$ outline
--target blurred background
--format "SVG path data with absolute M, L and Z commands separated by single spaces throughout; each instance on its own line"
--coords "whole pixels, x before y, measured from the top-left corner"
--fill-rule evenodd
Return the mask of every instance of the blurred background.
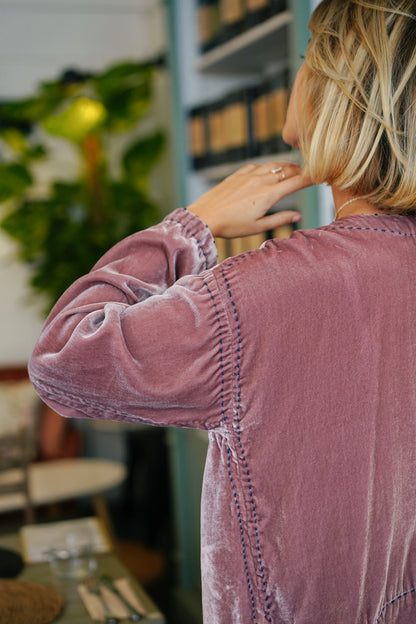
M 126 479 L 105 493 L 100 511 L 125 562 L 167 616 L 168 622 L 201 622 L 199 552 L 199 503 L 207 439 L 204 432 L 170 431 L 97 422 L 65 421 L 41 404 L 30 389 L 26 374 L 27 362 L 48 310 L 70 282 L 89 270 L 106 249 L 123 237 L 157 222 L 177 206 L 184 206 L 246 161 L 264 162 L 277 158 L 300 159 L 280 138 L 292 80 L 308 41 L 307 21 L 316 1 L 310 0 L 0 0 L 0 421 L 0 432 L 29 421 L 32 438 L 29 463 L 84 458 L 101 458 L 124 466 Z M 333 207 L 325 189 L 307 189 L 288 201 L 303 214 L 302 227 L 315 227 L 331 220 Z M 37 505 L 35 522 L 97 513 L 88 497 L 75 497 L 58 505 Z M 217 240 L 220 259 L 259 245 L 265 239 Z M 2 509 L 0 504 L 0 531 L 6 532 L 28 521 L 19 509 Z M 291 232 L 286 229 L 265 236 L 287 236 Z

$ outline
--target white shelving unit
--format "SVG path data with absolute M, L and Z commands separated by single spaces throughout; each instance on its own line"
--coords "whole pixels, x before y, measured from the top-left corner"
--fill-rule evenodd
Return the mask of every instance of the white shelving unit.
M 293 21 L 293 15 L 291 11 L 284 11 L 255 26 L 212 50 L 198 57 L 195 64 L 196 71 L 205 76 L 219 76 L 223 79 L 228 77 L 244 84 L 263 75 L 272 64 L 275 69 L 285 69 L 289 66 L 288 51 L 289 27 Z M 222 179 L 244 165 L 246 161 L 228 163 L 199 170 L 197 174 L 209 183 L 214 183 Z M 261 164 L 277 159 L 300 162 L 300 156 L 297 152 L 288 151 L 288 152 L 250 158 L 250 162 Z
M 293 22 L 293 14 L 289 11 L 284 11 L 255 26 L 247 31 L 201 56 L 196 63 L 196 71 L 240 74 L 257 73 L 263 68 L 267 60 L 274 60 L 287 56 L 288 43 L 288 32 L 287 27 Z
M 281 12 L 204 54 L 199 53 L 197 9 L 197 0 L 177 0 L 171 7 L 171 27 L 175 44 L 176 68 L 176 93 L 177 161 L 180 168 L 182 185 L 181 202 L 185 206 L 198 198 L 215 183 L 239 168 L 246 162 L 232 162 L 195 171 L 192 167 L 187 151 L 187 138 L 186 115 L 189 110 L 205 103 L 214 102 L 233 90 L 254 83 L 267 73 L 271 66 L 277 69 L 288 67 L 293 78 L 308 40 L 307 22 L 310 14 L 310 0 L 289 0 L 289 9 Z M 304 216 L 304 227 L 315 227 L 320 224 L 317 207 L 318 192 L 302 191 L 296 195 L 296 203 Z M 250 158 L 250 162 L 262 163 L 277 159 L 300 162 L 300 155 L 293 151 Z M 294 204 L 292 198 L 289 203 Z

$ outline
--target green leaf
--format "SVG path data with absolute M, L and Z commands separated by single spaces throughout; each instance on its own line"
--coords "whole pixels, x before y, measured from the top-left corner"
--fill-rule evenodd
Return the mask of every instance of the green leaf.
M 11 127 L 0 130 L 0 135 L 2 140 L 13 150 L 18 153 L 22 154 L 26 152 L 28 148 L 28 142 L 25 133 L 18 129 Z
M 31 97 L 18 100 L 13 100 L 0 104 L 0 120 L 10 125 L 31 124 L 39 123 L 43 119 L 47 117 L 68 97 L 74 97 L 79 90 L 79 85 L 65 85 L 60 80 L 41 84 L 36 94 Z
M 16 163 L 10 164 L 0 164 L 0 202 L 3 202 L 14 197 L 21 195 L 33 182 L 32 178 L 27 168 L 20 164 Z
M 94 77 L 93 81 L 98 93 L 104 101 L 110 98 L 129 89 L 133 89 L 141 86 L 149 96 L 151 92 L 151 84 L 153 72 L 152 68 L 144 64 L 132 62 L 126 62 L 120 63 L 111 67 L 100 75 Z
M 11 237 L 19 242 L 19 257 L 23 260 L 29 262 L 35 261 L 37 257 L 45 251 L 44 247 L 49 226 L 49 222 L 52 213 L 51 204 L 48 200 L 28 200 L 20 203 L 1 220 L 1 228 Z
M 108 241 L 111 245 L 129 235 L 146 228 L 156 223 L 159 217 L 159 209 L 146 194 L 126 183 L 118 182 L 111 185 L 110 190 L 111 204 L 116 207 L 112 216 L 112 223 L 109 232 L 112 238 Z
M 103 74 L 94 78 L 94 84 L 98 94 L 106 108 L 108 114 L 106 122 L 107 127 L 119 131 L 127 129 L 136 123 L 145 114 L 149 107 L 152 93 L 152 80 L 153 70 L 148 66 L 135 63 L 124 63 L 115 66 Z
M 38 145 L 29 146 L 27 150 L 24 155 L 25 158 L 32 159 L 40 159 L 44 157 L 48 154 L 48 150 L 43 145 L 37 144 Z
M 43 121 L 43 126 L 46 131 L 54 135 L 60 136 L 76 143 L 80 143 L 102 123 L 106 115 L 105 108 L 101 102 L 85 97 L 80 97 L 69 102 L 61 111 L 50 116 Z
M 159 211 L 147 191 L 147 180 L 151 169 L 160 156 L 164 143 L 164 133 L 155 132 L 139 139 L 130 137 L 132 143 L 121 157 L 118 149 L 119 141 L 114 132 L 135 126 L 151 104 L 153 68 L 133 62 L 118 64 L 96 77 L 86 76 L 76 82 L 69 76 L 67 82 L 57 81 L 42 84 L 33 97 L 0 105 L 0 120 L 7 129 L 6 137 L 18 156 L 18 162 L 12 164 L 0 163 L 0 200 L 15 198 L 7 207 L 7 215 L 0 221 L 0 227 L 16 240 L 20 259 L 29 264 L 31 288 L 47 296 L 50 308 L 66 288 L 80 276 L 88 272 L 101 256 L 113 245 L 130 234 L 148 227 L 160 219 Z M 78 144 L 82 141 L 82 148 L 74 151 L 79 160 L 79 171 L 70 183 L 58 179 L 50 181 L 46 198 L 33 200 L 25 197 L 24 192 L 32 183 L 30 172 L 25 166 L 25 160 L 43 157 L 47 143 L 37 124 L 42 124 L 46 131 Z M 125 166 L 122 180 L 114 180 L 108 162 L 117 157 L 117 165 Z M 33 167 L 34 176 L 39 168 Z M 112 155 L 113 144 L 117 148 Z M 28 133 L 34 127 L 33 135 Z
M 32 145 L 25 133 L 20 130 L 16 127 L 9 127 L 0 130 L 0 137 L 15 153 L 21 157 L 21 160 L 35 159 L 39 159 L 43 157 L 47 154 L 46 148 L 40 144 Z
M 123 156 L 122 161 L 124 169 L 128 178 L 133 181 L 148 175 L 149 172 L 154 166 L 160 157 L 165 145 L 165 136 L 163 132 L 159 131 L 142 138 L 137 141 L 126 150 Z
M 55 202 L 59 202 L 65 204 L 75 201 L 79 198 L 81 190 L 81 185 L 78 183 L 65 182 L 61 181 L 56 181 L 53 185 L 53 193 L 52 197 Z
M 83 82 L 76 82 L 66 83 L 59 79 L 59 80 L 43 82 L 40 84 L 39 93 L 39 98 L 52 104 L 52 102 L 56 106 L 65 99 L 76 97 L 81 91 Z
M 50 102 L 37 97 L 27 99 L 7 102 L 0 105 L 0 119 L 5 122 L 12 125 L 27 124 L 34 124 L 43 118 L 53 108 Z M 56 104 L 54 101 L 54 107 Z

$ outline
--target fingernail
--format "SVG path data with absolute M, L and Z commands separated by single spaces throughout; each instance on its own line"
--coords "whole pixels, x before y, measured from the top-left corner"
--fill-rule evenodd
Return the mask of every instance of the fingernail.
M 292 223 L 294 223 L 299 222 L 302 218 L 302 216 L 298 214 L 292 217 Z

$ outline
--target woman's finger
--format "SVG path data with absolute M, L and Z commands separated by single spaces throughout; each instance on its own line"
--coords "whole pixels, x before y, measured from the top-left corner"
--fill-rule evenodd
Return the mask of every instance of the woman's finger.
M 253 163 L 248 163 L 243 166 L 231 174 L 233 176 L 244 175 L 254 171 L 254 170 L 259 166 Z
M 290 161 L 271 161 L 262 165 L 258 165 L 255 172 L 258 175 L 266 175 L 273 174 L 278 176 L 290 176 L 300 172 L 302 169 L 298 163 Z
M 276 174 L 281 174 L 283 180 L 285 176 L 293 175 L 297 172 L 301 171 L 301 167 L 298 163 L 290 161 L 270 161 L 264 164 L 260 164 L 248 163 L 235 171 L 231 176 L 238 176 L 250 174 L 257 175 L 261 175 L 273 173 Z
M 302 175 L 299 171 L 284 168 L 283 172 L 279 171 L 270 174 L 276 178 L 274 182 L 271 180 L 271 187 L 269 190 L 273 193 L 273 197 L 276 198 L 276 202 L 284 197 L 304 188 L 311 186 L 315 183 L 313 181 L 310 177 Z
M 300 221 L 302 217 L 298 212 L 290 210 L 286 210 L 284 211 L 280 211 L 263 217 L 257 221 L 258 233 L 263 232 L 267 230 L 273 230 L 277 228 L 295 223 Z

